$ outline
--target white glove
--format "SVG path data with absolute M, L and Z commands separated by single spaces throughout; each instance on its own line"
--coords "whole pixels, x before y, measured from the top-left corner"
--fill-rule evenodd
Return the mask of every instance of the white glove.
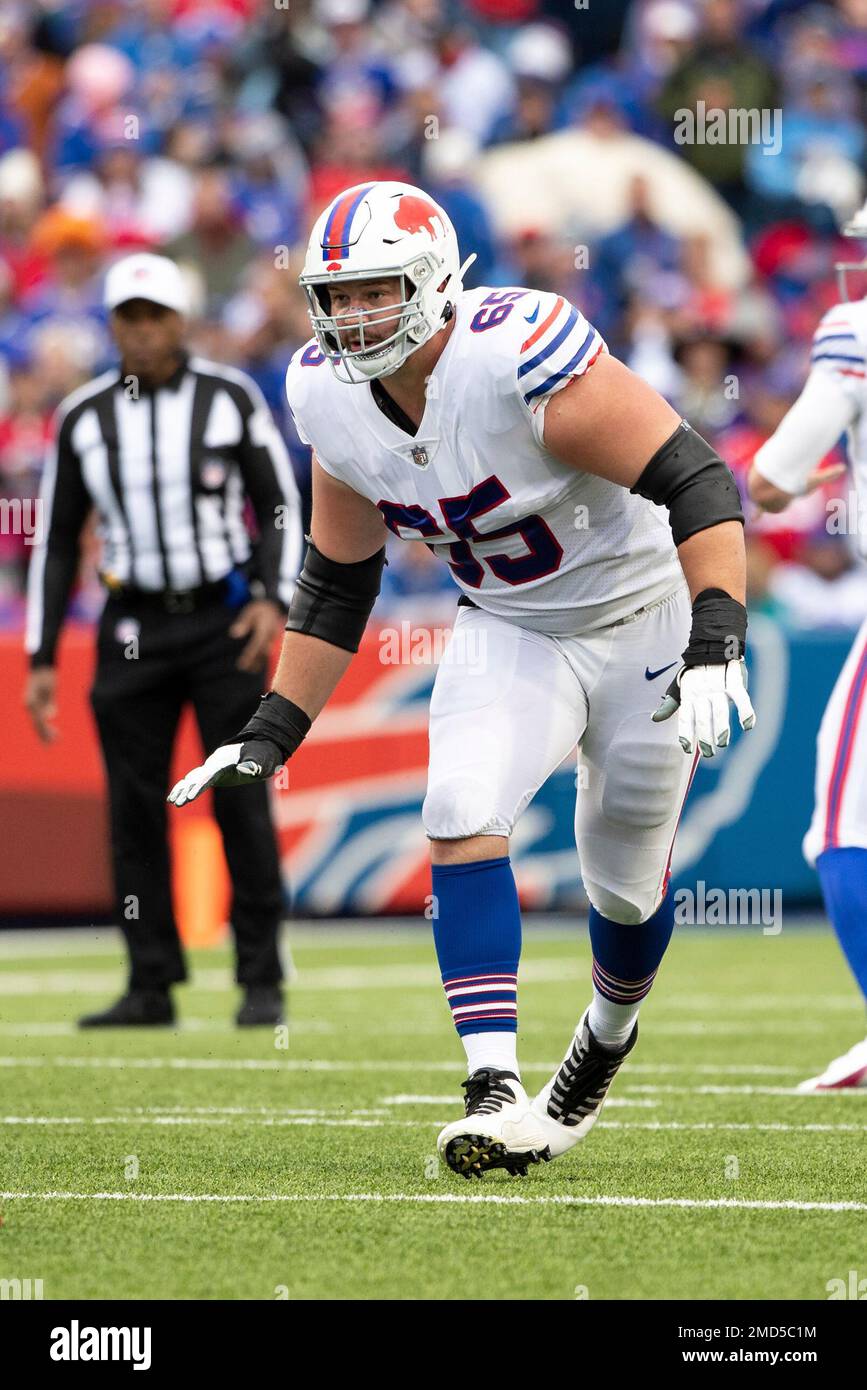
M 209 787 L 230 787 L 246 785 L 255 780 L 269 777 L 283 764 L 283 756 L 275 745 L 263 739 L 220 746 L 207 758 L 204 764 L 190 771 L 174 785 L 167 799 L 179 807 L 193 800 Z
M 727 746 L 730 740 L 729 699 L 735 705 L 742 729 L 749 730 L 755 726 L 756 716 L 747 691 L 745 662 L 732 659 L 725 664 L 705 665 L 681 668 L 652 717 L 654 723 L 666 720 L 678 710 L 678 738 L 686 754 L 693 754 L 696 743 L 703 757 L 713 757 L 716 749 Z

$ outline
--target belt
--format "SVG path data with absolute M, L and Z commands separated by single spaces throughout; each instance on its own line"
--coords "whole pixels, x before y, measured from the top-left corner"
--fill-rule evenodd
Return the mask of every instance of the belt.
M 185 590 L 170 588 L 159 590 L 146 590 L 132 586 L 114 583 L 106 583 L 109 599 L 114 601 L 137 606 L 155 606 L 169 613 L 190 613 L 215 600 L 226 596 L 227 589 L 226 578 Z

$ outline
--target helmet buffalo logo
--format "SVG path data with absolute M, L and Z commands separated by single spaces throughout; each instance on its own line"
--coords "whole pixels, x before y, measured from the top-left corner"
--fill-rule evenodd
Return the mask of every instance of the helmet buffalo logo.
M 431 202 L 414 195 L 401 195 L 394 216 L 395 225 L 404 232 L 415 233 L 424 229 L 434 241 L 436 237 L 436 231 L 432 220 L 440 216 L 439 211 Z

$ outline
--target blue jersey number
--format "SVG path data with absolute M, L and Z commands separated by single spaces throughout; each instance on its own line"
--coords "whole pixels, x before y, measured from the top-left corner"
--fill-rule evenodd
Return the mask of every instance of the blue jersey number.
M 527 294 L 526 290 L 511 290 L 493 293 L 482 301 L 482 305 L 473 318 L 470 327 L 473 332 L 481 332 L 499 325 L 509 316 L 516 301 Z
M 495 475 L 476 485 L 466 496 L 437 499 L 447 530 L 461 538 L 450 545 L 450 567 L 458 580 L 469 587 L 479 588 L 484 580 L 484 563 L 498 579 L 511 585 L 521 585 L 556 572 L 562 562 L 563 550 L 545 521 L 539 515 L 531 515 L 497 529 L 482 532 L 476 531 L 475 518 L 488 514 L 510 498 L 510 493 Z M 429 511 L 417 505 L 407 506 L 383 500 L 377 504 L 389 529 L 397 536 L 401 536 L 401 527 L 415 529 L 425 538 L 444 535 L 443 531 Z M 520 536 L 527 548 L 526 555 L 514 556 L 502 553 L 477 557 L 473 552 L 473 544 L 511 537 Z

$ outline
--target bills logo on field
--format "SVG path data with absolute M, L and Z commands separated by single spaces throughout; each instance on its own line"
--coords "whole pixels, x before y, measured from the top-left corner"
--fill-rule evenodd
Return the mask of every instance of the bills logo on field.
M 284 870 L 297 910 L 312 915 L 402 913 L 428 918 L 431 889 L 429 847 L 420 815 L 427 779 L 429 701 L 436 667 L 410 659 L 383 663 L 383 632 L 370 625 L 357 656 L 290 764 L 273 778 L 274 809 Z M 725 889 L 752 883 L 765 886 L 768 843 L 764 826 L 781 821 L 783 808 L 772 777 L 761 801 L 763 778 L 787 721 L 788 658 L 785 638 L 772 621 L 757 613 L 751 618 L 752 673 L 761 707 L 758 727 L 746 737 L 736 728 L 725 757 L 699 769 L 680 826 L 673 864 L 674 879 L 694 884 L 697 877 Z M 521 901 L 528 908 L 586 909 L 572 833 L 577 790 L 575 757 L 571 754 L 542 786 L 520 819 L 512 839 L 512 858 Z M 763 836 L 743 838 L 742 823 L 754 796 L 759 795 Z M 788 838 L 796 846 L 800 811 L 795 804 Z M 812 771 L 805 761 L 803 799 L 809 800 Z M 819 718 L 819 709 L 799 717 L 808 725 Z M 440 648 L 432 630 L 432 650 Z

